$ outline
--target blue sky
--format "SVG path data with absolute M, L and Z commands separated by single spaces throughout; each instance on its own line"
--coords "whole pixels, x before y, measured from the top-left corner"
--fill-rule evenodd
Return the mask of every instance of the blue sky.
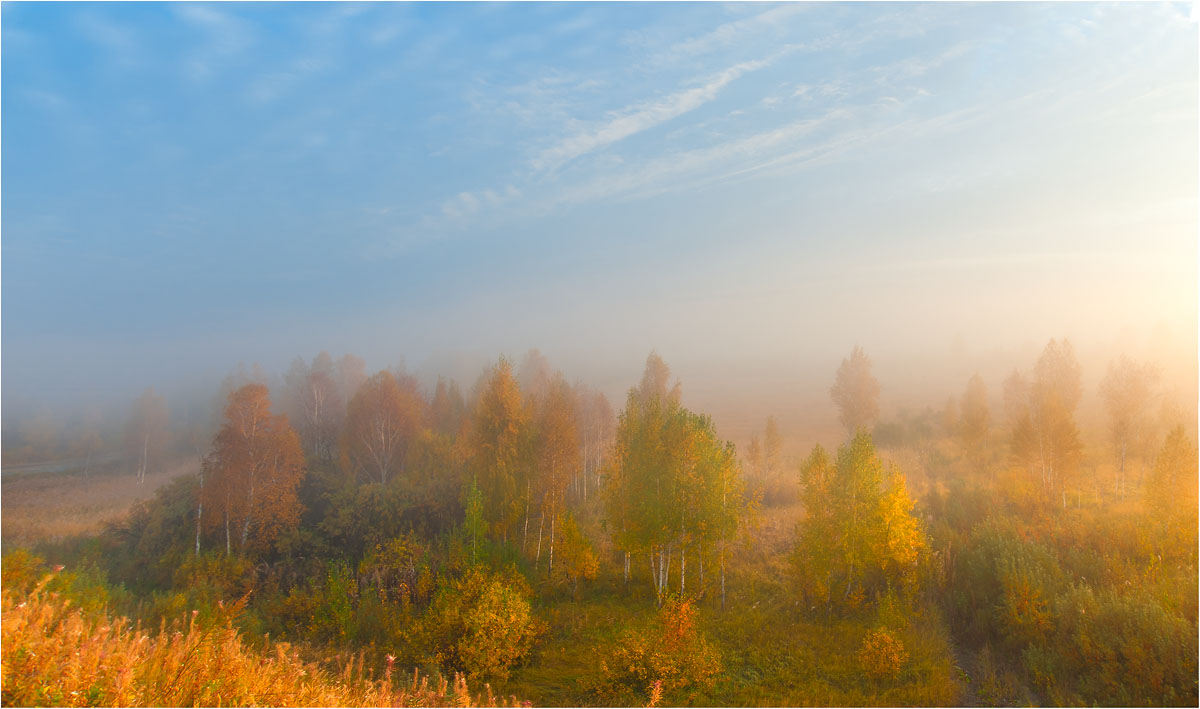
M 222 371 L 242 360 L 280 369 L 297 353 L 356 351 L 373 367 L 461 352 L 516 355 L 534 345 L 584 375 L 614 365 L 634 373 L 652 346 L 681 367 L 844 352 L 856 341 L 882 352 L 944 348 L 954 335 L 986 349 L 1066 334 L 1107 344 L 1123 329 L 1163 323 L 1195 347 L 1197 203 L 1197 29 L 1195 7 L 1184 4 L 236 4 L 5 4 L 2 20 L 2 219 L 4 399 L 135 389 L 205 367 Z

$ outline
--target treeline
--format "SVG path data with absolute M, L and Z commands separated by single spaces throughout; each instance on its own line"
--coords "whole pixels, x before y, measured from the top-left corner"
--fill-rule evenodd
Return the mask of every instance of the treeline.
M 617 416 L 601 393 L 567 382 L 534 350 L 517 367 L 502 357 L 464 394 L 456 382 L 442 379 L 430 394 L 403 370 L 366 374 L 353 358 L 297 361 L 274 391 L 246 374 L 226 380 L 216 430 L 194 440 L 203 461 L 197 475 L 180 478 L 99 537 L 48 551 L 47 557 L 68 558 L 110 606 L 137 618 L 220 617 L 236 606 L 238 628 L 329 652 L 362 651 L 377 667 L 386 662 L 500 682 L 557 660 L 543 649 L 572 644 L 586 617 L 622 618 L 581 642 L 585 665 L 564 696 L 573 704 L 720 703 L 774 671 L 788 703 L 921 703 L 1190 704 L 1196 702 L 1197 452 L 1187 430 L 1157 425 L 1154 369 L 1121 358 L 1109 370 L 1100 391 L 1110 420 L 1102 445 L 1088 445 L 1074 417 L 1081 393 L 1080 369 L 1068 342 L 1051 341 L 1028 373 L 1015 372 L 1004 384 L 1004 416 L 994 418 L 983 378 L 973 376 L 945 409 L 880 421 L 880 387 L 867 354 L 857 346 L 838 368 L 830 391 L 846 435 L 831 451 L 819 445 L 795 464 L 782 460 L 782 433 L 773 417 L 741 457 L 704 414 L 688 410 L 666 364 L 653 352 Z M 772 494 L 762 481 L 786 478 L 793 495 Z M 795 653 L 811 658 L 809 675 L 789 666 Z M 769 658 L 756 642 L 790 655 Z

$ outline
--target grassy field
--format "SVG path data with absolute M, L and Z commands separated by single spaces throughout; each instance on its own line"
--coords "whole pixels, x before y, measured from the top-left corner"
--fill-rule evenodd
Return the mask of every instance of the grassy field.
M 18 469 L 5 468 L 0 479 L 0 535 L 5 549 L 78 535 L 88 535 L 98 533 L 105 523 L 124 516 L 134 503 L 151 497 L 158 488 L 179 476 L 196 473 L 198 463 L 193 461 L 175 464 L 160 472 L 149 474 L 141 484 L 130 466 L 117 462 L 102 466 L 94 466 L 86 477 L 78 466 L 22 466 Z

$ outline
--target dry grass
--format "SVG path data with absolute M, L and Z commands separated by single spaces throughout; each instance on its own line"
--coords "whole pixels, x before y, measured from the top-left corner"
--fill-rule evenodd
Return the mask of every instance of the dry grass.
M 85 478 L 80 472 L 14 472 L 6 467 L 0 492 L 0 509 L 3 515 L 0 521 L 0 533 L 6 546 L 25 546 L 72 536 L 97 534 L 103 527 L 104 523 L 124 516 L 135 502 L 152 497 L 157 489 L 179 476 L 196 473 L 197 463 L 188 462 L 148 476 L 144 483 L 139 483 L 133 473 L 124 470 L 96 472 Z
M 304 662 L 289 644 L 263 641 L 252 648 L 231 625 L 206 627 L 193 617 L 152 634 L 106 614 L 75 609 L 66 599 L 45 590 L 49 576 L 28 594 L 5 587 L 2 591 L 2 634 L 3 658 L 0 669 L 0 701 L 7 706 L 494 706 L 503 704 L 486 685 L 483 694 L 472 696 L 461 674 L 451 682 L 413 675 L 394 675 L 390 662 L 378 680 L 364 669 L 361 656 L 338 673 L 328 672 L 316 664 Z

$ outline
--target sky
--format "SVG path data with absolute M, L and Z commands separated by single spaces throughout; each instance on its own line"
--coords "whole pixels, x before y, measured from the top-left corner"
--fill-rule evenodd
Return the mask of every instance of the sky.
M 1195 365 L 1197 312 L 1198 156 L 1197 6 L 1153 3 L 693 4 L 6 3 L 0 10 L 0 300 L 4 407 L 43 401 L 131 399 L 138 391 L 254 362 L 279 372 L 298 354 L 356 352 L 374 369 L 401 362 L 426 372 L 537 347 L 566 372 L 619 392 L 633 383 L 652 348 L 699 390 L 713 373 L 819 370 L 823 382 L 855 343 L 865 346 L 883 372 L 903 372 L 911 358 L 953 350 L 1033 356 L 1049 337 L 1070 336 L 1081 351 L 1170 341 Z

